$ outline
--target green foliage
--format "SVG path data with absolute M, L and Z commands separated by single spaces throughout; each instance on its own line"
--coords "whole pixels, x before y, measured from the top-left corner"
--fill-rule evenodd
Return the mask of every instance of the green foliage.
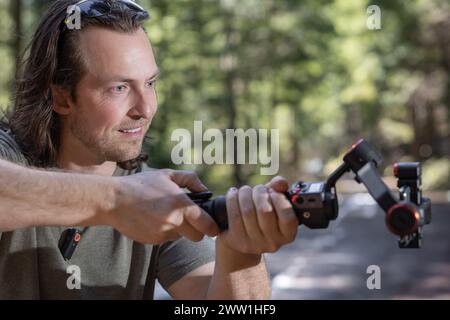
M 423 185 L 425 189 L 450 189 L 450 159 L 441 158 L 439 159 L 431 159 L 427 161 L 423 164 Z
M 244 0 L 140 0 L 141 5 L 149 9 L 152 18 L 146 26 L 162 74 L 157 86 L 159 109 L 148 134 L 154 138 L 146 146 L 150 151 L 151 165 L 155 167 L 174 167 L 169 156 L 175 143 L 171 141 L 171 134 L 177 127 L 192 130 L 194 120 L 203 120 L 204 128 L 249 128 L 280 129 L 280 173 L 292 179 L 308 176 L 308 164 L 316 158 L 323 159 L 324 168 L 315 174 L 323 177 L 347 147 L 360 137 L 365 137 L 381 150 L 388 164 L 398 159 L 429 160 L 445 158 L 449 154 L 450 75 L 450 40 L 448 30 L 450 23 L 450 7 L 447 1 L 437 0 L 385 1 L 303 0 Z M 198 165 L 186 167 L 196 170 L 214 191 L 221 192 L 233 184 L 263 183 L 271 177 L 260 176 L 259 166 Z M 14 54 L 10 44 L 14 36 L 8 1 L 0 0 L 0 62 L 2 73 L 0 77 L 0 105 L 7 103 L 10 96 L 10 85 L 14 72 Z M 29 38 L 39 16 L 47 2 L 24 0 L 25 38 Z M 365 9 L 372 4 L 380 5 L 382 13 L 382 30 L 369 30 L 366 25 L 368 15 Z M 434 186 L 449 187 L 445 183 L 433 182 Z M 431 154 L 420 152 L 431 147 Z

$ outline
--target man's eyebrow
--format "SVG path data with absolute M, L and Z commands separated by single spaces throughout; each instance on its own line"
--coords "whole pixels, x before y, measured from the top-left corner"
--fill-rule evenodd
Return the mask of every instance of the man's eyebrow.
M 125 77 L 119 76 L 113 76 L 107 81 L 114 82 L 131 82 L 135 81 L 135 79 L 123 78 Z M 148 80 L 145 81 L 153 80 L 157 78 L 160 74 L 160 69 L 157 69 L 153 75 L 146 79 Z
M 159 68 L 156 70 L 156 72 L 147 80 L 152 80 L 158 78 L 160 76 L 161 72 Z

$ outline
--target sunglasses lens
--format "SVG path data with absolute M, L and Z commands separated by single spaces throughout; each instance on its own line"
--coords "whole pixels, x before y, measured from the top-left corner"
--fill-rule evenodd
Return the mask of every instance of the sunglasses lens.
M 111 13 L 111 6 L 109 1 L 101 0 L 88 0 L 86 1 L 80 1 L 78 5 L 81 13 L 82 14 L 89 17 L 97 17 Z M 140 6 L 134 2 L 130 0 L 118 0 L 117 3 L 126 7 L 138 13 L 144 17 L 148 17 L 148 13 Z
M 89 17 L 96 17 L 104 15 L 110 12 L 110 8 L 108 4 L 106 2 L 102 1 L 88 1 L 90 0 L 83 2 L 78 5 L 79 8 L 81 13 L 82 14 Z
M 142 12 L 146 12 L 142 7 L 133 1 L 129 0 L 120 0 L 122 1 L 118 1 L 123 4 L 129 8 L 136 11 Z

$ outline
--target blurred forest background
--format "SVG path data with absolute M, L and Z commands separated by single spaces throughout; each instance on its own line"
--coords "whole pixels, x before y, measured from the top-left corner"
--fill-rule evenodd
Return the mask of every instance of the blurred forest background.
M 155 167 L 175 167 L 170 158 L 172 149 L 177 143 L 171 141 L 171 133 L 178 128 L 193 130 L 193 120 L 203 120 L 203 129 L 249 128 L 264 129 L 278 128 L 280 132 L 280 174 L 288 177 L 292 182 L 296 179 L 322 179 L 337 167 L 345 151 L 360 137 L 366 138 L 381 152 L 385 160 L 384 175 L 390 175 L 393 161 L 422 161 L 424 169 L 423 184 L 426 189 L 450 190 L 450 2 L 446 0 L 373 1 L 355 0 L 138 0 L 152 14 L 147 28 L 162 74 L 157 86 L 159 109 L 149 133 L 154 139 L 146 146 L 150 151 L 150 164 Z M 11 102 L 18 57 L 23 52 L 42 14 L 52 0 L 0 0 L 0 106 L 4 110 Z M 253 184 L 267 181 L 270 177 L 261 176 L 259 165 L 200 165 L 186 167 L 198 172 L 214 192 L 222 192 L 232 185 Z M 366 23 L 368 18 L 367 7 L 374 4 L 381 8 L 381 30 L 368 30 Z

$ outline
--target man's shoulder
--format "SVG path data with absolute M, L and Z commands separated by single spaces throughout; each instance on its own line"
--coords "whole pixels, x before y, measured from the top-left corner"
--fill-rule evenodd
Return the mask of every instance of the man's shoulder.
M 0 146 L 4 146 L 12 148 L 16 146 L 17 146 L 17 144 L 15 140 L 13 135 L 12 135 L 10 130 L 3 128 L 0 127 L 0 142 L 3 144 Z
M 25 156 L 20 147 L 16 141 L 13 134 L 8 130 L 0 127 L 0 158 L 16 163 L 27 165 L 28 162 Z

